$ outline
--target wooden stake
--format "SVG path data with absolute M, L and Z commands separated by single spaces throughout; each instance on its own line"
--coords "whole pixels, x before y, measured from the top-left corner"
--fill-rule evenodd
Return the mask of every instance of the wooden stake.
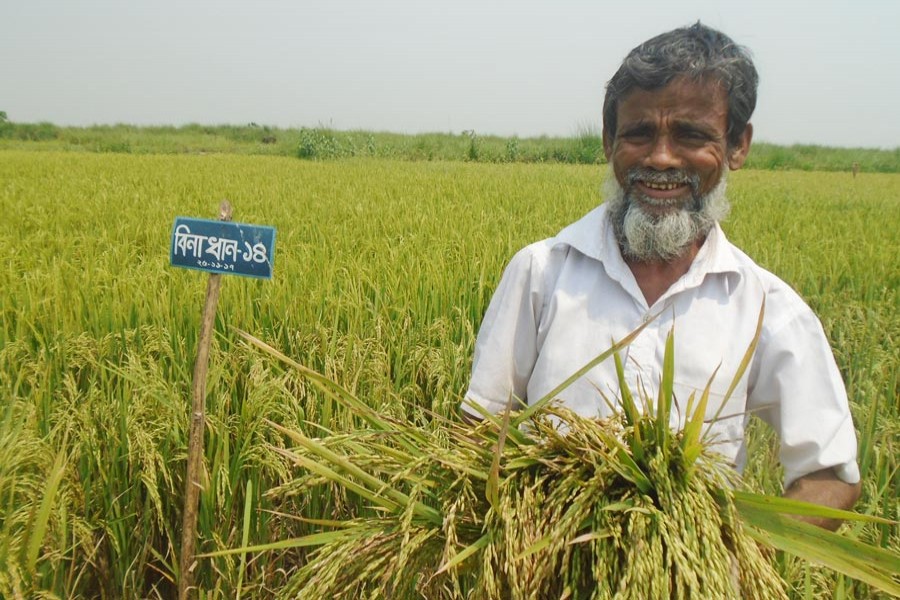
M 222 275 L 215 273 L 209 276 L 205 302 L 203 312 L 196 360 L 193 373 L 191 417 L 183 516 L 180 566 L 179 591 L 178 596 L 180 600 L 187 600 L 193 587 L 193 577 L 196 530 L 201 482 L 202 459 L 204 451 L 206 378 L 208 367 L 209 349 L 215 322 L 215 317 Z M 219 221 L 230 221 L 232 216 L 232 208 L 228 200 L 222 200 L 219 211 Z

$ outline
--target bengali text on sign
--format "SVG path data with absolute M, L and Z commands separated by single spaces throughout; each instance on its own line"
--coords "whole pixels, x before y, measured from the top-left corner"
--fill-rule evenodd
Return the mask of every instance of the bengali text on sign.
M 211 272 L 240 275 L 268 279 L 272 277 L 272 271 L 275 236 L 275 229 L 271 227 L 212 220 L 177 217 L 173 228 L 170 257 L 172 266 Z

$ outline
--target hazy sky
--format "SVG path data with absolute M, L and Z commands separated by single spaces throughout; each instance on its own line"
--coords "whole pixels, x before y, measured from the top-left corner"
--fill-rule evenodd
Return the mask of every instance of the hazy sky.
M 599 125 L 605 84 L 629 49 L 656 34 L 697 20 L 721 29 L 753 52 L 761 78 L 759 103 L 753 119 L 757 141 L 893 148 L 900 145 L 900 0 L 738 1 L 493 1 L 489 0 L 381 1 L 252 1 L 130 0 L 98 1 L 0 0 L 0 108 L 15 122 L 49 121 L 60 124 L 114 124 L 256 123 L 290 127 L 325 125 L 340 129 L 359 128 L 403 132 L 474 130 L 481 134 L 568 135 Z

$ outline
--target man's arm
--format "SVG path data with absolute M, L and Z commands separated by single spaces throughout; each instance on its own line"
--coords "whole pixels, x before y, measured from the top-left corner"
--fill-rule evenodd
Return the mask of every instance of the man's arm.
M 537 336 L 539 312 L 543 304 L 544 273 L 541 269 L 546 268 L 551 247 L 547 241 L 528 246 L 516 253 L 506 268 L 482 320 L 475 343 L 472 372 L 462 411 L 478 416 L 475 410 L 468 410 L 465 402 L 474 402 L 491 414 L 498 414 L 506 408 L 509 397 L 526 398 L 528 384 L 538 355 Z
M 861 483 L 849 484 L 840 479 L 831 467 L 801 477 L 794 481 L 784 493 L 786 498 L 799 500 L 845 510 L 850 510 L 859 498 L 861 491 Z M 841 524 L 841 520 L 796 515 L 794 518 L 835 532 Z

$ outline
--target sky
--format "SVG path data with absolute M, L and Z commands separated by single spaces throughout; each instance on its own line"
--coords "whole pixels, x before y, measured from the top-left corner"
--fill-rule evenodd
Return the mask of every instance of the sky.
M 897 148 L 900 144 L 900 1 L 893 0 L 593 1 L 560 0 L 254 1 L 136 0 L 0 0 L 0 109 L 14 122 L 48 121 L 61 125 L 115 124 L 159 125 L 256 123 L 281 127 L 321 126 L 407 133 L 476 131 L 479 135 L 568 136 L 590 129 L 599 130 L 605 85 L 629 50 L 658 33 L 699 21 L 721 30 L 751 50 L 761 78 L 757 108 L 753 118 L 755 140 L 783 144 L 805 143 L 835 146 Z

